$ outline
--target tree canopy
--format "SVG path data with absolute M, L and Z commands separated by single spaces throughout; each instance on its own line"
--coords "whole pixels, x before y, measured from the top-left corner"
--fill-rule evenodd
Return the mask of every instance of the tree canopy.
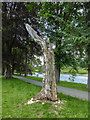
M 86 67 L 87 69 L 88 51 L 90 50 L 88 50 L 90 42 L 89 37 L 89 22 L 85 22 L 88 21 L 89 12 L 87 12 L 88 8 L 89 10 L 88 3 L 78 2 L 29 2 L 25 3 L 21 2 L 5 2 L 3 3 L 2 4 L 2 31 L 3 37 L 2 35 L 3 43 L 2 41 L 3 48 L 2 46 L 3 67 L 3 71 L 8 65 L 11 66 L 12 74 L 14 70 L 16 70 L 21 73 L 22 72 L 27 73 L 27 69 L 30 68 L 31 64 L 32 64 L 39 60 L 35 60 L 35 55 L 40 56 L 42 53 L 41 47 L 29 36 L 25 28 L 25 23 L 29 23 L 34 29 L 37 33 L 39 35 L 43 38 L 49 38 L 51 43 L 52 43 L 57 47 L 54 49 L 55 57 L 56 71 L 57 79 L 58 82 L 60 74 L 60 69 L 64 67 L 71 66 L 76 71 L 78 66 Z

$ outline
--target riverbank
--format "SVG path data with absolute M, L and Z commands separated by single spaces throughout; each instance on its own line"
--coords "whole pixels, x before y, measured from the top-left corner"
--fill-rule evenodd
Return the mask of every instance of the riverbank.
M 77 68 L 79 70 L 75 72 L 77 73 L 75 74 L 84 75 L 82 76 L 87 76 L 88 72 L 87 68 L 79 68 L 81 67 Z M 71 68 L 69 67 L 67 68 L 62 68 L 60 73 L 63 74 L 70 74 L 70 72 Z M 38 70 L 34 70 L 36 71 L 34 72 L 43 73 L 43 71 Z
M 78 70 L 76 74 L 81 74 L 79 75 L 84 74 L 82 75 L 87 74 L 88 74 L 88 70 L 85 68 L 77 68 Z M 70 74 L 70 72 L 71 68 L 69 67 L 67 68 L 65 68 L 61 69 L 61 73 L 65 73 L 63 74 L 67 73 L 65 74 Z
M 76 73 L 76 75 L 81 76 L 89 77 L 88 76 L 88 74 L 80 74 Z M 60 74 L 65 74 L 69 75 L 71 73 L 62 73 Z
M 88 77 L 88 74 L 77 74 L 75 75 L 82 76 Z
M 81 76 L 89 77 L 88 76 L 88 74 L 82 74 L 76 73 L 76 75 Z M 61 73 L 61 74 L 65 74 L 69 75 L 71 73 L 66 72 L 68 73 L 62 72 Z M 34 73 L 32 74 L 37 73 L 39 72 L 32 72 Z M 39 73 L 41 74 L 42 74 L 44 73 Z

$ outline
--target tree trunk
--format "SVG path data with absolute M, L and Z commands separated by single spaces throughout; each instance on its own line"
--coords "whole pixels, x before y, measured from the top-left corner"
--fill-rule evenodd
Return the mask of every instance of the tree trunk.
M 25 68 L 25 75 L 24 75 L 26 78 L 27 74 L 28 65 L 27 62 L 27 48 L 26 50 L 26 57 L 25 55 L 26 59 Z
M 11 66 L 10 65 L 6 65 L 5 67 L 5 71 L 4 76 L 6 79 L 12 78 L 12 73 Z
M 56 83 L 59 83 L 60 81 L 60 67 L 57 68 L 57 64 L 55 67 L 55 71 L 56 75 L 55 73 L 56 77 Z
M 43 81 L 43 86 L 41 92 L 36 95 L 34 99 L 44 99 L 48 100 L 57 101 L 58 100 L 57 91 L 56 83 L 55 70 L 55 69 L 54 54 L 52 50 L 46 49 L 46 51 L 45 49 L 43 53 L 44 55 L 44 71 L 43 76 L 44 74 Z
M 25 72 L 24 76 L 26 77 L 27 75 L 27 65 L 26 63 Z
M 24 76 L 26 77 L 27 76 L 27 72 L 28 66 L 26 61 L 25 69 L 25 73 Z
M 12 65 L 12 76 L 14 73 L 14 65 Z
M 61 49 L 60 51 L 61 47 L 58 48 L 58 46 L 61 46 L 61 41 L 62 37 L 61 35 L 61 39 L 56 42 L 56 49 L 58 49 L 59 53 L 55 53 L 56 63 L 59 63 L 55 65 L 56 78 L 56 82 L 59 83 L 60 81 L 60 68 L 61 70 L 60 62 L 60 57 L 61 59 L 60 55 L 61 57 L 60 53 Z
M 89 91 L 90 89 L 90 45 L 88 45 L 88 78 L 87 87 Z
M 19 74 L 21 77 L 21 72 Z
M 87 14 L 86 19 L 87 25 L 87 30 L 90 30 L 88 28 L 90 28 L 90 2 L 86 2 L 85 5 L 86 10 Z M 88 52 L 88 78 L 87 87 L 90 91 L 90 44 L 89 42 L 87 50 Z M 88 35 L 87 38 L 90 38 L 89 37 Z M 89 40 L 90 40 L 90 39 L 87 39 Z
M 2 75 L 4 75 L 5 71 L 5 67 L 3 65 L 2 67 Z
M 44 67 L 43 80 L 43 84 L 42 89 L 34 98 L 34 100 L 41 100 L 45 99 L 46 100 L 57 101 L 58 99 L 57 90 L 56 83 L 55 68 L 54 53 L 52 49 L 51 51 L 51 48 L 49 40 L 43 41 L 45 40 L 43 40 L 37 35 L 36 31 L 33 30 L 30 25 L 26 24 L 26 28 L 29 33 L 33 39 L 37 42 L 42 46 L 43 52 L 44 58 L 43 56 L 44 63 Z

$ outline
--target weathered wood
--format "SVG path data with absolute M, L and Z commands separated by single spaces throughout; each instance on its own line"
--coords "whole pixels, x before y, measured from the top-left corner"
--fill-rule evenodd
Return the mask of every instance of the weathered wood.
M 52 49 L 51 48 L 49 40 L 44 41 L 43 39 L 38 36 L 35 30 L 32 29 L 30 25 L 26 24 L 26 28 L 29 33 L 33 39 L 41 45 L 43 50 L 43 54 L 44 66 L 43 81 L 43 85 L 42 89 L 34 98 L 34 100 L 38 100 L 36 99 L 41 100 L 45 99 L 48 100 L 57 101 L 58 99 L 57 90 L 56 83 L 55 68 L 54 53 Z

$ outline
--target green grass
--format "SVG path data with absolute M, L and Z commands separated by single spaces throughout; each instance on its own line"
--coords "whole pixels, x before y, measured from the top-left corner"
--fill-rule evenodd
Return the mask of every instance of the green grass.
M 88 71 L 84 68 L 78 68 L 78 73 L 81 74 L 88 74 Z
M 78 74 L 88 74 L 88 71 L 84 68 L 78 68 Z M 65 73 L 64 74 L 66 73 L 67 74 L 71 73 L 69 72 L 71 68 L 67 67 L 69 68 L 65 68 L 61 70 L 61 73 Z
M 0 75 L 0 78 L 4 77 L 2 76 L 4 75 Z
M 68 87 L 68 88 L 72 88 L 85 91 L 89 91 L 88 90 L 86 87 L 87 85 L 86 84 L 76 83 L 69 82 L 65 81 L 59 81 L 61 82 L 56 84 L 59 86 Z M 36 77 L 32 76 L 29 76 L 25 77 L 26 78 L 39 81 L 42 82 L 43 78 Z M 17 76 L 19 76 L 18 74 Z M 21 76 L 23 77 L 25 76 Z
M 61 93 L 59 93 L 59 96 L 60 100 L 64 102 L 64 104 L 57 105 L 58 107 L 58 109 L 50 103 L 47 103 L 43 104 L 40 102 L 27 105 L 22 105 L 22 103 L 27 103 L 28 99 L 29 100 L 37 94 L 41 89 L 41 87 L 31 84 L 21 80 L 15 78 L 9 79 L 4 79 L 3 77 L 2 83 L 3 87 L 2 88 L 3 91 L 2 96 L 3 97 L 2 102 L 2 117 L 5 118 L 87 118 L 88 116 L 88 102 L 83 100 L 65 95 Z M 64 109 L 59 108 L 60 106 Z
M 73 88 L 79 90 L 88 91 L 87 87 L 86 89 L 87 85 L 86 84 L 76 83 L 69 82 L 65 81 L 59 81 L 61 82 L 56 84 L 59 86 L 68 87 L 69 88 Z

